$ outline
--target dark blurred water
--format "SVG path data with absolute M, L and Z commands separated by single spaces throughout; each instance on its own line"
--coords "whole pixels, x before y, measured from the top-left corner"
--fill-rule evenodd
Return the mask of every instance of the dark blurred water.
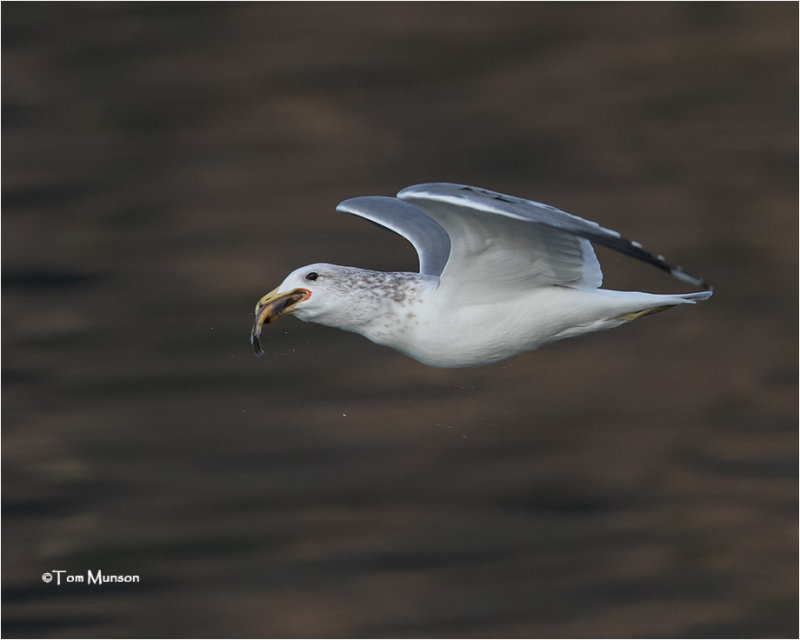
M 3 637 L 425 636 L 536 637 L 797 636 L 798 628 L 797 479 L 797 5 L 789 3 L 137 4 L 3 3 L 3 195 Z M 415 268 L 414 254 L 405 242 L 333 211 L 339 200 L 436 180 L 470 183 L 544 201 L 622 231 L 717 285 L 711 302 L 638 321 L 614 332 L 563 342 L 499 365 L 471 370 L 433 370 L 352 335 L 287 319 L 269 328 L 266 357 L 256 361 L 247 340 L 253 303 L 297 266 L 320 260 L 388 270 Z M 610 286 L 668 291 L 676 284 L 619 256 L 601 253 Z M 58 569 L 140 575 L 139 585 L 44 584 L 41 573 Z

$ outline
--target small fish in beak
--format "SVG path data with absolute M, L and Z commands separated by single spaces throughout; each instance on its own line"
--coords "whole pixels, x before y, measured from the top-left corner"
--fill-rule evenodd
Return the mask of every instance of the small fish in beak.
M 251 333 L 250 341 L 253 346 L 256 356 L 264 355 L 260 339 L 261 332 L 264 324 L 269 324 L 281 315 L 291 312 L 296 304 L 310 297 L 311 292 L 306 289 L 299 288 L 287 293 L 280 293 L 277 288 L 261 298 L 255 308 L 255 318 Z

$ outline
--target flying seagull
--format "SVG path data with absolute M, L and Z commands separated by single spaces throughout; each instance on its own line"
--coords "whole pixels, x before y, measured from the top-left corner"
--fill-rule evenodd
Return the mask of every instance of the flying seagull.
M 367 196 L 344 200 L 336 210 L 363 217 L 406 238 L 415 247 L 420 263 L 419 273 L 385 272 L 321 263 L 296 268 L 278 287 L 258 300 L 250 339 L 257 355 L 263 354 L 260 338 L 263 326 L 284 314 L 293 313 L 297 318 L 357 333 L 378 344 L 388 346 L 427 365 L 448 368 L 480 366 L 495 363 L 558 340 L 617 327 L 642 316 L 711 297 L 712 289 L 707 283 L 643 249 L 642 245 L 600 225 L 544 204 L 469 186 L 445 183 L 431 183 L 404 188 L 395 197 Z M 601 289 L 602 272 L 591 243 L 599 244 L 648 263 L 703 291 L 668 295 Z

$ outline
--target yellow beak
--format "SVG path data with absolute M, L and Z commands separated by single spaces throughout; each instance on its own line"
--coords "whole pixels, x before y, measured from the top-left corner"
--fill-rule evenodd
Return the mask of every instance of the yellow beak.
M 261 298 L 256 305 L 254 322 L 251 332 L 251 343 L 257 356 L 263 355 L 263 350 L 261 346 L 260 337 L 263 325 L 270 323 L 280 316 L 292 311 L 296 304 L 310 297 L 311 292 L 306 289 L 299 288 L 283 294 L 276 288 Z

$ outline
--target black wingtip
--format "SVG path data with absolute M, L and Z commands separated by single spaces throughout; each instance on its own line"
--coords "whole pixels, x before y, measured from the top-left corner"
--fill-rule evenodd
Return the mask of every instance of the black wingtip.
M 679 266 L 670 267 L 670 274 L 674 277 L 682 281 L 707 291 L 713 291 L 713 286 L 703 279 L 692 275 L 686 272 Z
M 670 270 L 670 274 L 677 279 L 697 287 L 706 288 L 706 284 L 705 281 L 686 272 L 680 267 L 672 267 Z

